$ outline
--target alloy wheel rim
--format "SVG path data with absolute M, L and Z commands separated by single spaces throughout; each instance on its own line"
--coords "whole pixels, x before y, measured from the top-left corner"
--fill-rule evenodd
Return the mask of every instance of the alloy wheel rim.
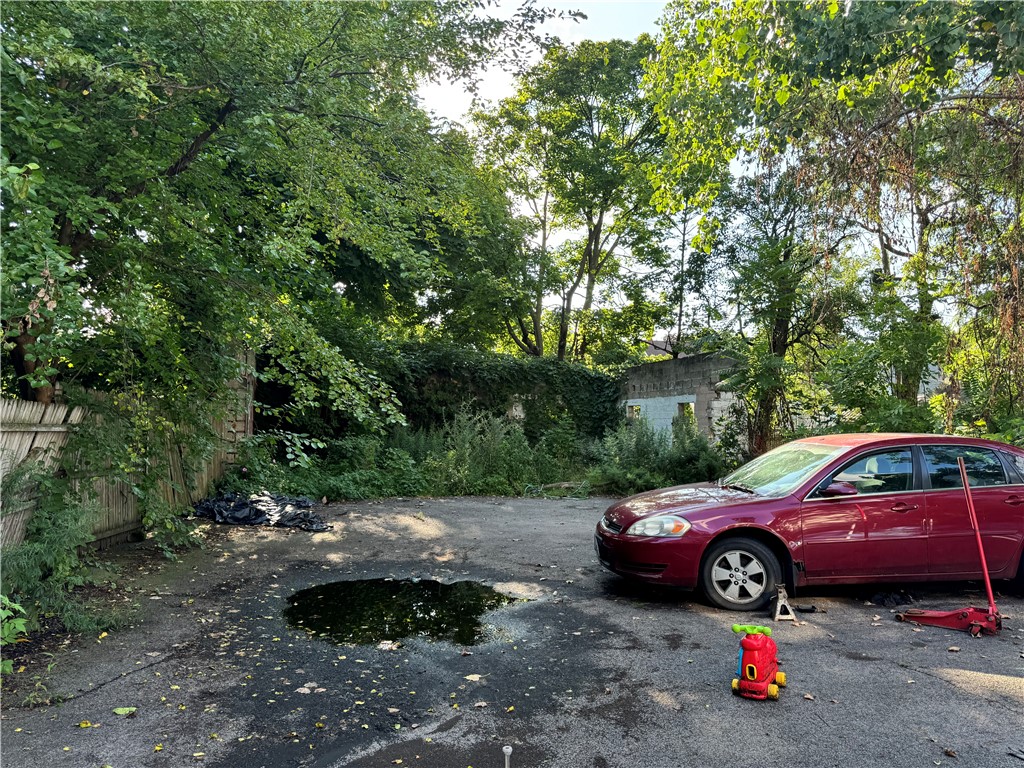
M 723 599 L 736 604 L 748 604 L 757 600 L 764 594 L 767 583 L 767 570 L 759 558 L 744 550 L 730 550 L 723 553 L 715 560 L 711 570 L 711 580 L 715 590 Z

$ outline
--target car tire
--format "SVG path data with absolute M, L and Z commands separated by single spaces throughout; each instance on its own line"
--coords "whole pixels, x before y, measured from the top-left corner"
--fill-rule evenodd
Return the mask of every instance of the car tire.
M 717 607 L 739 611 L 753 611 L 765 608 L 775 594 L 781 577 L 781 571 L 778 559 L 768 547 L 758 541 L 743 537 L 730 537 L 715 542 L 707 551 L 702 563 L 700 576 L 702 589 L 708 600 Z

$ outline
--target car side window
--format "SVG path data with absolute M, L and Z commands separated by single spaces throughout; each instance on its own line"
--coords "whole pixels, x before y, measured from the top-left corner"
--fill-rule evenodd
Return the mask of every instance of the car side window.
M 970 486 L 977 487 L 1004 485 L 1008 482 L 1003 466 L 996 454 L 990 450 L 969 446 L 928 445 L 922 447 L 931 488 L 936 489 L 963 488 L 957 458 L 963 456 Z
M 832 478 L 832 482 L 844 482 L 854 486 L 862 494 L 892 493 L 913 490 L 913 464 L 911 450 L 907 449 L 896 449 L 880 453 L 875 453 L 860 457 L 844 467 Z

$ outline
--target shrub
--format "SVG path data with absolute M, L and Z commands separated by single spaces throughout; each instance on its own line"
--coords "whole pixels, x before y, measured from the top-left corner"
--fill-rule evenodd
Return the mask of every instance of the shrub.
M 19 604 L 12 601 L 5 594 L 0 594 L 0 648 L 15 642 L 26 633 L 27 622 L 24 608 Z M 11 659 L 0 660 L 0 675 L 5 675 L 11 673 L 13 666 Z
M 613 494 L 626 495 L 656 488 L 694 482 L 710 481 L 721 475 L 725 467 L 724 459 L 688 419 L 674 423 L 671 439 L 668 433 L 653 429 L 645 419 L 639 419 L 624 424 L 607 436 L 601 444 L 602 454 L 590 477 L 592 483 Z
M 439 495 L 519 495 L 527 485 L 537 480 L 534 454 L 520 425 L 510 419 L 486 414 L 474 414 L 462 408 L 454 419 L 441 429 L 442 450 L 433 450 L 423 461 L 422 468 L 430 491 Z
M 85 566 L 81 559 L 85 546 L 93 540 L 92 530 L 99 513 L 98 504 L 84 500 L 66 477 L 55 477 L 50 469 L 33 465 L 22 465 L 4 477 L 1 492 L 6 500 L 16 499 L 34 508 L 27 523 L 23 542 L 4 551 L 0 564 L 0 578 L 12 599 L 24 607 L 31 625 L 41 613 L 53 613 L 71 630 L 90 629 L 103 623 L 103 618 L 90 614 L 88 608 L 73 598 L 71 590 L 86 583 Z
M 522 424 L 510 418 L 461 408 L 442 427 L 421 429 L 398 428 L 386 436 L 353 435 L 325 442 L 324 447 L 300 466 L 288 466 L 284 456 L 268 454 L 266 441 L 245 455 L 246 465 L 231 474 L 224 488 L 249 493 L 262 490 L 336 500 L 425 495 L 519 495 L 543 483 L 589 481 L 606 492 L 625 494 L 667 485 L 714 479 L 724 472 L 724 458 L 690 422 L 676 425 L 672 439 L 641 421 L 625 424 L 600 441 L 580 437 L 572 420 L 566 417 L 554 422 L 531 447 Z

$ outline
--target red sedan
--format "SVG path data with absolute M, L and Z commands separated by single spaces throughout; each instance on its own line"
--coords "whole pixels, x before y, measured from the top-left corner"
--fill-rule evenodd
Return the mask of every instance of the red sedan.
M 620 575 L 683 588 L 700 588 L 714 605 L 736 611 L 765 608 L 780 582 L 792 588 L 808 585 L 967 579 L 981 578 L 981 565 L 956 458 L 964 458 L 992 579 L 1024 579 L 1024 449 L 991 441 L 935 435 L 867 434 L 813 437 L 788 443 L 749 462 L 718 482 L 686 485 L 643 493 L 611 505 L 597 527 L 595 543 L 601 564 Z

